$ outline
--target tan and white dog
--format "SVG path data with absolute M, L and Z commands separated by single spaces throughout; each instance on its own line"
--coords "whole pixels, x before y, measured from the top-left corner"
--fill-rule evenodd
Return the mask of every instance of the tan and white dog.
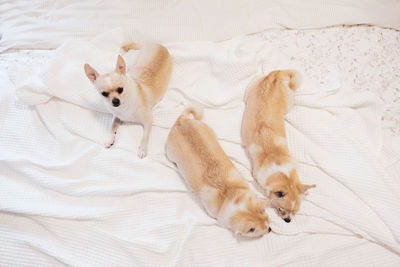
M 133 49 L 140 49 L 136 64 L 127 72 L 125 60 L 119 55 L 116 65 L 116 69 L 111 73 L 100 74 L 88 64 L 84 64 L 84 69 L 87 76 L 97 89 L 107 101 L 107 107 L 113 115 L 112 132 L 112 139 L 105 145 L 108 149 L 114 144 L 117 131 L 121 121 L 139 123 L 143 125 L 143 134 L 138 153 L 138 155 L 141 159 L 147 155 L 147 148 L 152 125 L 152 109 L 162 98 L 166 90 L 172 69 L 172 60 L 168 51 L 164 46 L 157 44 L 148 44 L 141 47 L 133 42 L 122 47 L 126 51 Z
M 247 88 L 244 101 L 246 105 L 243 117 L 241 130 L 243 143 L 251 160 L 253 177 L 257 180 L 258 184 L 263 188 L 265 194 L 271 201 L 271 207 L 275 208 L 279 216 L 286 222 L 291 222 L 291 217 L 299 210 L 302 195 L 310 188 L 315 187 L 315 185 L 305 185 L 300 182 L 296 169 L 289 152 L 286 140 L 286 135 L 284 123 L 284 115 L 292 108 L 294 91 L 299 85 L 301 79 L 298 72 L 291 70 L 279 70 L 273 72 L 252 84 Z
M 220 224 L 236 233 L 248 237 L 259 237 L 271 231 L 269 224 L 270 222 L 265 210 L 269 203 L 267 200 L 257 197 L 250 189 L 247 182 L 235 167 L 220 146 L 212 129 L 200 120 L 202 117 L 202 110 L 195 108 L 187 108 L 177 120 L 170 131 L 167 142 L 167 155 L 170 160 L 177 164 L 178 168 L 191 188 L 199 198 L 204 206 L 209 215 L 217 219 Z M 191 113 L 193 119 L 189 118 Z

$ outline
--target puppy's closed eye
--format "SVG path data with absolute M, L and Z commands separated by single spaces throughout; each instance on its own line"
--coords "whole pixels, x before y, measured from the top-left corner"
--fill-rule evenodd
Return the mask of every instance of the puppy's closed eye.
M 248 232 L 251 233 L 252 233 L 256 230 L 255 229 L 253 226 L 252 228 L 250 228 Z
M 276 197 L 277 196 L 279 198 L 281 198 L 285 196 L 285 193 L 281 191 L 278 191 L 274 193 Z
M 100 93 L 105 97 L 108 97 L 109 96 L 109 92 L 102 91 L 104 92 Z

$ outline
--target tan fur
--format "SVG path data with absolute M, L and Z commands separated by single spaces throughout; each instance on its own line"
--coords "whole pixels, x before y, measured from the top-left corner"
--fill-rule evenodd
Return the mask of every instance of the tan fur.
M 265 190 L 267 197 L 273 200 L 272 204 L 277 210 L 280 216 L 285 219 L 290 221 L 290 215 L 294 215 L 298 211 L 301 199 L 301 195 L 305 192 L 304 188 L 308 187 L 301 184 L 298 178 L 297 172 L 293 166 L 288 175 L 281 171 L 269 174 L 269 177 L 256 177 L 263 175 L 268 170 L 278 170 L 280 166 L 290 166 L 292 162 L 286 142 L 286 135 L 284 123 L 284 115 L 288 111 L 293 100 L 293 92 L 299 85 L 299 75 L 296 71 L 288 70 L 279 70 L 272 72 L 265 77 L 254 82 L 247 88 L 245 100 L 246 106 L 243 116 L 241 132 L 242 130 L 242 135 L 243 143 L 251 160 L 253 175 L 259 183 L 265 181 L 265 184 L 260 184 Z M 276 196 L 276 192 L 283 192 L 285 196 L 280 198 Z
M 144 128 L 143 136 L 140 145 L 138 154 L 140 158 L 146 156 L 148 142 L 152 126 L 152 109 L 162 98 L 166 90 L 172 69 L 172 59 L 167 49 L 163 45 L 155 44 L 139 45 L 135 43 L 130 43 L 121 48 L 126 51 L 130 49 L 140 49 L 136 64 L 129 70 L 126 69 L 126 65 L 124 59 L 118 55 L 115 71 L 99 75 L 89 64 L 85 64 L 84 69 L 86 74 L 89 79 L 102 94 L 106 94 L 105 97 L 108 103 L 108 107 L 114 116 L 113 129 L 113 134 L 111 140 L 106 145 L 107 149 L 114 144 L 115 138 L 115 134 L 119 124 L 116 122 L 123 121 L 128 121 L 142 124 Z M 123 92 L 118 94 L 118 88 L 122 88 Z M 113 101 L 119 101 L 115 106 Z
M 166 86 L 170 76 L 172 67 L 172 61 L 169 53 L 167 49 L 160 45 L 153 45 L 156 46 L 156 51 L 148 61 L 139 59 L 135 67 L 136 68 L 132 70 L 132 74 L 135 75 L 138 82 L 152 89 L 153 100 L 158 102 L 165 92 Z M 147 48 L 151 50 L 151 47 Z
M 261 236 L 269 231 L 269 220 L 265 210 L 268 202 L 264 199 L 259 199 L 251 192 L 246 181 L 234 166 L 229 158 L 222 149 L 218 143 L 215 135 L 211 128 L 199 120 L 201 117 L 200 110 L 195 108 L 190 108 L 185 110 L 183 114 L 177 120 L 170 131 L 167 142 L 167 150 L 168 158 L 177 164 L 178 168 L 185 178 L 188 184 L 200 199 L 208 212 L 212 217 L 216 218 L 225 226 L 240 234 L 247 236 Z M 252 227 L 255 231 L 248 233 Z M 194 119 L 189 118 L 189 115 L 193 115 Z
M 147 99 L 146 94 L 141 84 L 139 83 L 137 84 L 138 88 L 138 93 L 141 100 L 141 101 L 145 107 L 148 106 L 148 102 Z
M 132 42 L 127 44 L 123 46 L 122 45 L 122 49 L 126 52 L 130 50 L 138 50 L 140 49 L 140 45 L 136 43 Z

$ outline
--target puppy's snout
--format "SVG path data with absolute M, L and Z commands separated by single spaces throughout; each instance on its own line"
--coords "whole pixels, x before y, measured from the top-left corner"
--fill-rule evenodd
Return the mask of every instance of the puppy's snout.
M 291 218 L 289 217 L 285 218 L 284 217 L 284 221 L 287 223 L 291 222 Z
M 120 104 L 120 100 L 117 98 L 113 98 L 112 101 L 112 103 L 114 107 L 118 107 Z
M 272 229 L 271 228 L 270 226 L 268 229 L 268 233 L 270 233 Z

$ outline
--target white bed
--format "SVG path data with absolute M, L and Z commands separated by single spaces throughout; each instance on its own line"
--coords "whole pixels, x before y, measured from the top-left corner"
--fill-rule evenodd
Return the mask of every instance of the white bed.
M 300 6 L 295 1 L 235 3 L 204 1 L 142 3 L 136 2 L 113 1 L 114 5 L 101 1 L 32 1 L 29 5 L 16 1 L 4 1 L 0 6 L 2 27 L 0 66 L 0 266 L 351 266 L 400 266 L 400 38 L 399 4 L 395 1 L 366 1 L 361 4 L 356 1 L 306 1 Z M 305 81 L 295 95 L 295 107 L 285 118 L 289 147 L 298 164 L 302 182 L 317 184 L 317 188 L 310 190 L 298 214 L 290 224 L 286 224 L 268 209 L 274 232 L 254 241 L 235 237 L 206 214 L 171 163 L 165 158 L 164 145 L 169 129 L 185 105 L 195 101 L 205 107 L 205 121 L 214 129 L 223 148 L 246 178 L 251 182 L 248 160 L 240 144 L 240 125 L 243 108 L 242 97 L 246 86 L 256 75 L 265 74 L 274 69 L 289 67 L 300 69 Z M 84 76 L 82 63 L 88 61 L 101 69 L 111 68 L 121 43 L 136 40 L 161 40 L 170 50 L 175 62 L 173 75 L 165 98 L 156 108 L 154 126 L 150 141 L 148 158 L 141 160 L 135 156 L 142 128 L 133 124 L 121 126 L 116 146 L 107 151 L 102 144 L 108 139 L 111 117 L 102 104 L 100 97 Z M 361 24 L 377 25 L 340 26 L 336 24 Z M 67 19 L 72 16 L 80 17 L 79 22 Z M 133 62 L 135 52 L 125 56 Z M 131 26 L 115 28 L 121 24 Z

